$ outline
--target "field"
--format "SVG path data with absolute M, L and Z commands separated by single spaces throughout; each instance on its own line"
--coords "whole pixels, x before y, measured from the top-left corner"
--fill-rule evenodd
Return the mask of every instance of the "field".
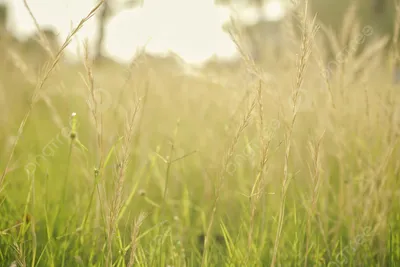
M 65 45 L 42 61 L 2 42 L 1 56 L 6 59 L 0 69 L 0 232 L 0 266 L 300 266 L 398 266 L 400 259 L 400 91 L 392 76 L 398 44 L 378 35 L 373 29 L 353 22 L 355 18 L 350 11 L 340 33 L 336 35 L 300 12 L 298 25 L 291 25 L 292 39 L 280 59 L 267 56 L 262 68 L 255 64 L 241 44 L 241 34 L 231 33 L 242 53 L 242 61 L 234 63 L 211 63 L 201 70 L 183 69 L 181 64 L 139 52 L 134 64 L 125 67 L 111 62 L 93 64 L 87 57 L 82 64 L 65 63 L 61 56 Z M 328 36 L 334 56 L 327 60 L 328 50 L 321 41 L 320 36 Z

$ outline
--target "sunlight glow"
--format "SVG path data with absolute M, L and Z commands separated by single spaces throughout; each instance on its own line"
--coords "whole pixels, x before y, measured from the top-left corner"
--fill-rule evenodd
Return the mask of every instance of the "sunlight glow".
M 185 0 L 172 0 L 160 2 L 159 0 L 146 0 L 142 9 L 125 10 L 110 21 L 107 30 L 106 44 L 108 53 L 112 56 L 122 60 L 129 60 L 134 54 L 136 50 L 147 43 L 146 50 L 152 53 L 166 53 L 170 51 L 177 54 L 187 62 L 192 63 L 200 63 L 214 55 L 221 57 L 230 57 L 236 53 L 236 48 L 228 36 L 222 29 L 222 24 L 229 19 L 229 14 L 227 10 L 216 8 L 211 1 Z
M 276 21 L 277 21 L 283 18 L 285 14 L 285 10 L 283 5 L 281 1 L 277 0 L 272 0 L 267 2 L 264 9 L 265 9 L 265 15 L 267 19 L 267 20 Z
M 105 52 L 114 59 L 123 62 L 129 62 L 138 49 L 146 45 L 146 50 L 151 53 L 160 54 L 172 52 L 178 55 L 187 62 L 199 64 L 214 56 L 222 58 L 231 58 L 237 55 L 237 50 L 227 33 L 223 31 L 222 25 L 227 22 L 232 14 L 232 10 L 228 8 L 216 7 L 213 0 L 146 0 L 141 8 L 125 9 L 110 19 L 106 29 L 105 44 Z M 73 27 L 77 25 L 81 19 L 85 17 L 94 6 L 97 1 L 81 0 L 28 0 L 33 13 L 41 26 L 51 26 L 59 34 L 60 42 L 64 41 Z M 18 38 L 23 39 L 35 32 L 35 27 L 33 22 L 25 8 L 22 0 L 8 0 L 11 11 L 10 17 L 11 21 L 10 28 Z M 265 5 L 262 15 L 257 9 L 239 7 L 241 19 L 246 23 L 253 24 L 259 19 L 260 14 L 269 20 L 277 20 L 283 17 L 284 9 L 279 0 L 271 0 Z M 85 40 L 89 40 L 89 47 L 93 47 L 96 31 L 96 19 L 92 18 L 82 29 L 66 50 L 76 57 L 81 57 L 82 45 Z

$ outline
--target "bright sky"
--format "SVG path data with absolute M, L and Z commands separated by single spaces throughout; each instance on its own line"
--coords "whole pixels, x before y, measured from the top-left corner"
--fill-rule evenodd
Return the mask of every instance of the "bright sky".
M 218 8 L 214 5 L 212 0 L 144 0 L 143 6 L 135 9 L 124 10 L 110 20 L 106 31 L 105 48 L 107 53 L 117 60 L 128 62 L 139 48 L 147 43 L 147 52 L 164 53 L 171 51 L 177 54 L 189 63 L 201 63 L 214 55 L 225 58 L 233 57 L 236 53 L 236 49 L 229 37 L 222 29 L 222 25 L 229 20 L 231 12 L 225 8 Z M 77 25 L 82 18 L 86 16 L 96 3 L 96 0 L 27 0 L 33 13 L 41 26 L 52 26 L 60 36 L 61 40 L 65 40 L 72 27 Z M 18 37 L 23 38 L 35 31 L 35 27 L 23 4 L 23 0 L 0 0 L 0 2 L 8 2 L 11 9 L 10 17 L 11 21 L 10 26 Z M 68 46 L 68 51 L 76 55 L 78 46 L 87 38 L 92 42 L 95 36 L 96 20 L 92 18 L 80 32 L 75 40 Z M 283 17 L 284 11 L 279 0 L 271 0 L 266 6 L 264 14 L 270 19 L 274 20 Z M 242 13 L 245 19 L 249 20 L 256 17 L 255 10 L 249 9 Z

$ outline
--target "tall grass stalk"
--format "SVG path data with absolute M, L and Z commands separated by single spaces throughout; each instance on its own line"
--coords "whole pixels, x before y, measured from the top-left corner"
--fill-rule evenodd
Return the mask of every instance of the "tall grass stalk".
M 44 85 L 49 78 L 55 68 L 59 62 L 62 54 L 65 49 L 70 43 L 72 39 L 80 30 L 86 23 L 87 21 L 91 19 L 102 4 L 104 0 L 102 0 L 91 10 L 87 16 L 80 21 L 80 22 L 72 31 L 68 36 L 55 56 L 54 60 L 50 61 L 50 62 L 46 67 L 44 72 L 37 83 L 29 102 L 28 109 L 20 125 L 14 142 L 13 143 L 11 150 L 2 174 L 0 178 L 0 193 L 3 189 L 3 185 L 5 177 L 8 171 L 9 166 L 14 155 L 15 149 L 23 133 L 26 123 L 30 116 L 39 94 Z
M 320 167 L 321 169 L 320 162 L 320 146 L 323 136 L 323 134 L 319 139 L 315 145 L 311 143 L 309 145 L 312 158 L 313 165 L 310 171 L 312 182 L 313 187 L 309 214 L 307 219 L 305 245 L 305 256 L 304 267 L 308 267 L 308 256 L 310 252 L 309 247 L 310 243 L 311 227 L 311 222 L 314 218 L 315 212 L 317 207 L 317 203 L 319 192 L 321 182 L 320 179 Z
M 228 165 L 232 158 L 233 157 L 235 148 L 242 133 L 247 127 L 250 121 L 252 113 L 256 105 L 257 95 L 253 100 L 249 108 L 244 116 L 242 121 L 238 129 L 231 142 L 226 154 L 224 155 L 221 168 L 217 178 L 215 190 L 215 198 L 213 202 L 211 213 L 204 240 L 204 252 L 202 258 L 202 262 L 201 266 L 207 266 L 209 258 L 209 253 L 210 239 L 216 213 L 218 204 L 225 179 Z
M 116 171 L 116 179 L 115 190 L 112 198 L 108 217 L 107 234 L 107 247 L 106 266 L 113 266 L 113 259 L 112 254 L 114 235 L 116 232 L 118 226 L 117 224 L 122 202 L 123 194 L 122 190 L 124 185 L 126 171 L 131 153 L 132 137 L 133 139 L 134 128 L 136 117 L 140 109 L 141 104 L 140 100 L 136 103 L 135 103 L 131 113 L 127 119 L 125 131 L 124 133 L 122 146 L 119 154 L 118 161 L 119 161 L 117 170 Z
M 259 124 L 259 132 L 260 136 L 259 140 L 261 149 L 260 150 L 260 156 L 259 169 L 255 180 L 250 193 L 250 223 L 248 235 L 248 251 L 250 256 L 251 254 L 252 247 L 253 241 L 253 231 L 256 224 L 255 219 L 256 211 L 260 201 L 265 194 L 265 188 L 264 173 L 268 159 L 268 155 L 271 141 L 271 138 L 265 140 L 264 131 L 263 99 L 262 98 L 261 81 L 257 92 L 258 94 L 258 102 Z
M 285 135 L 285 142 L 286 144 L 282 185 L 281 194 L 281 200 L 278 223 L 278 228 L 276 234 L 271 265 L 271 267 L 274 267 L 276 263 L 280 239 L 284 221 L 286 197 L 290 179 L 288 171 L 289 165 L 289 159 L 291 148 L 292 136 L 293 130 L 297 115 L 299 106 L 298 107 L 299 93 L 304 79 L 304 75 L 309 57 L 311 52 L 312 40 L 314 37 L 317 30 L 315 26 L 315 16 L 312 22 L 307 21 L 308 15 L 308 0 L 305 0 L 304 5 L 304 13 L 302 27 L 302 40 L 300 53 L 297 64 L 297 70 L 296 81 L 293 90 L 293 98 L 292 117 L 287 128 L 287 131 Z

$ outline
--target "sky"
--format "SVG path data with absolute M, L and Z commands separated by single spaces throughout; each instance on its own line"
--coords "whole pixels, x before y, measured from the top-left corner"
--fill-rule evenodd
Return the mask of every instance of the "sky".
M 227 34 L 222 30 L 222 26 L 229 18 L 232 13 L 229 9 L 215 6 L 212 0 L 144 0 L 143 6 L 133 9 L 125 9 L 110 19 L 106 29 L 105 46 L 105 53 L 120 62 L 129 62 L 134 56 L 137 50 L 146 45 L 146 51 L 157 54 L 164 54 L 170 51 L 178 55 L 188 63 L 200 64 L 213 56 L 224 58 L 233 58 L 237 53 L 236 47 Z M 96 0 L 27 0 L 33 13 L 42 27 L 51 26 L 59 36 L 60 40 L 65 40 L 72 28 L 76 26 L 81 19 L 85 17 L 96 4 Z M 24 39 L 35 31 L 35 26 L 26 9 L 22 0 L 0 0 L 9 4 L 10 9 L 10 28 L 18 38 Z M 77 57 L 84 41 L 88 40 L 90 45 L 94 43 L 96 28 L 96 21 L 94 17 L 85 25 L 67 49 L 72 56 Z M 283 16 L 284 11 L 278 0 L 270 0 L 271 2 L 266 6 L 264 14 L 270 19 L 278 19 Z M 238 10 L 245 11 L 240 13 L 243 20 L 253 23 L 256 16 L 255 9 L 245 9 L 239 6 Z

